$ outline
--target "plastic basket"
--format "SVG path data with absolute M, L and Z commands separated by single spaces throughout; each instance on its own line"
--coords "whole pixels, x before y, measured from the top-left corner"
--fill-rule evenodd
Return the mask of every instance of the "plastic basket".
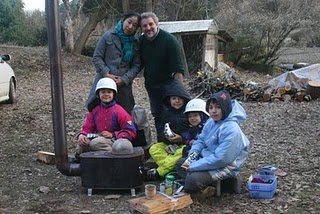
M 264 199 L 271 199 L 274 195 L 276 191 L 277 187 L 278 180 L 276 175 L 270 174 L 272 175 L 268 175 L 256 174 L 258 175 L 253 175 L 253 178 L 259 178 L 267 180 L 272 180 L 272 183 L 262 183 L 248 182 L 248 188 L 249 194 L 251 198 Z
M 259 174 L 262 175 L 274 175 L 274 172 L 276 169 L 277 168 L 271 165 L 268 166 L 266 166 L 259 169 Z

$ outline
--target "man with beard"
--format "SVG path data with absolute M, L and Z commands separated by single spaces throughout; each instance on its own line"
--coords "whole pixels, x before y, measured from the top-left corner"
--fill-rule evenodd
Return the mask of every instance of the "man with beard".
M 171 34 L 163 30 L 158 27 L 158 18 L 153 12 L 146 12 L 141 15 L 141 20 L 140 24 L 143 35 L 140 37 L 141 53 L 141 58 L 142 68 L 144 69 L 145 85 L 146 90 L 147 90 L 150 102 L 151 112 L 154 118 L 158 141 L 160 140 L 161 133 L 160 133 L 163 128 L 161 125 L 161 115 L 165 107 L 162 102 L 166 87 L 174 78 L 182 81 L 185 70 L 182 48 L 177 39 Z

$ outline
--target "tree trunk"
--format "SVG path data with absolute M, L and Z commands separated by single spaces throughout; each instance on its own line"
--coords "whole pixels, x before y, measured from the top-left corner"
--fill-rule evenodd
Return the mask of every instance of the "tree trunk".
M 153 1 L 151 0 L 146 0 L 145 3 L 145 7 L 146 11 L 153 11 Z
M 84 27 L 81 32 L 75 44 L 74 50 L 73 52 L 77 54 L 81 54 L 86 42 L 90 35 L 95 29 L 98 23 L 102 20 L 103 20 L 106 14 L 106 9 L 101 8 L 95 15 L 90 17 L 89 20 Z
M 129 0 L 123 0 L 122 3 L 123 14 L 126 14 L 130 9 L 130 7 Z
M 65 49 L 69 52 L 73 52 L 74 44 L 74 23 L 72 19 L 71 14 L 70 2 L 67 0 L 63 0 L 63 1 L 65 8 L 66 11 L 64 23 L 65 35 L 66 46 Z

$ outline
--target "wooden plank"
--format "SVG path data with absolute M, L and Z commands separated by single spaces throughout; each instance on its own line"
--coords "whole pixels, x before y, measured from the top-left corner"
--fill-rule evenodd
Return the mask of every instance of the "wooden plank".
M 204 45 L 203 43 L 204 49 L 204 62 L 202 63 L 207 62 L 212 68 L 216 68 L 218 64 L 217 59 L 218 48 L 217 43 L 218 45 L 217 38 L 216 39 L 215 35 L 212 35 L 208 34 L 207 36 L 206 34 Z
M 184 208 L 189 206 L 193 203 L 191 198 L 190 195 L 185 193 L 184 195 L 178 197 L 173 200 L 170 199 L 161 194 L 157 193 L 154 198 L 150 199 L 145 198 L 147 197 L 142 197 L 136 198 L 129 200 L 130 207 L 136 210 L 141 213 L 145 214 L 166 213 L 176 210 Z
M 43 162 L 47 164 L 55 164 L 55 154 L 50 152 L 40 151 L 38 151 L 37 154 L 37 160 Z

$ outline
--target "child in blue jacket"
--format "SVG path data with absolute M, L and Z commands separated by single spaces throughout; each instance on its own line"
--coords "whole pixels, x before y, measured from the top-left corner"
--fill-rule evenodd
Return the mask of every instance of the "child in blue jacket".
M 196 160 L 184 166 L 187 170 L 187 174 L 182 174 L 179 176 L 185 176 L 185 191 L 189 193 L 197 193 L 201 192 L 210 186 L 213 186 L 217 180 L 223 180 L 237 175 L 240 171 L 248 157 L 249 147 L 250 142 L 249 141 L 242 131 L 239 125 L 241 123 L 246 119 L 246 113 L 242 106 L 235 100 L 231 100 L 229 93 L 226 91 L 221 91 L 212 95 L 207 101 L 207 109 L 211 117 L 205 125 L 201 133 L 192 145 L 189 155 L 190 156 L 196 157 Z

